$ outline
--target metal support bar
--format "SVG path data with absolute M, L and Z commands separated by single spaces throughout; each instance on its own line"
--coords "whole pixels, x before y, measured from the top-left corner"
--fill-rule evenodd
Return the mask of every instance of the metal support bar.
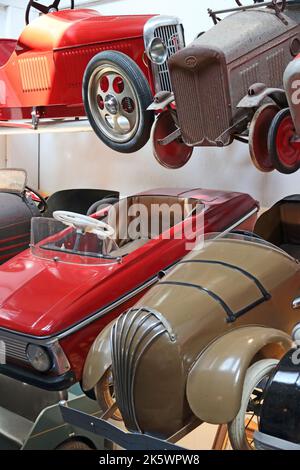
M 103 419 L 98 418 L 68 407 L 63 401 L 59 406 L 64 421 L 73 426 L 95 434 L 115 443 L 124 449 L 129 450 L 185 450 L 184 448 L 163 440 L 158 439 L 154 437 L 143 434 L 126 432 Z

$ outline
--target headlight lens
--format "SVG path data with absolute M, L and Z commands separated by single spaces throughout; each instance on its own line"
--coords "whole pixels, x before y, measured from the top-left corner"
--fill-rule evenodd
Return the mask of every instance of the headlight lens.
M 41 346 L 32 344 L 27 345 L 26 353 L 29 361 L 32 366 L 33 367 L 37 370 L 41 372 L 46 372 L 50 370 L 52 366 L 52 362 L 50 357 L 46 349 Z
M 155 63 L 159 65 L 162 65 L 167 59 L 167 48 L 165 44 L 162 40 L 162 39 L 156 37 L 154 38 L 153 38 L 149 46 L 149 51 L 148 49 L 150 59 Z

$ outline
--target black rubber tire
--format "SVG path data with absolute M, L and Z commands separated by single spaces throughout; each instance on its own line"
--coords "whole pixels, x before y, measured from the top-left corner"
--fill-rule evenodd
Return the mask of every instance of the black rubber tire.
M 129 57 L 121 52 L 113 51 L 104 51 L 93 57 L 86 68 L 83 79 L 83 98 L 86 114 L 93 129 L 99 138 L 109 147 L 118 152 L 127 154 L 135 152 L 141 149 L 149 141 L 152 126 L 154 119 L 154 112 L 147 110 L 148 106 L 153 102 L 153 96 L 148 81 L 136 63 Z M 96 68 L 103 64 L 116 66 L 120 68 L 133 87 L 139 100 L 140 108 L 140 121 L 136 131 L 132 138 L 126 142 L 122 143 L 118 143 L 111 140 L 99 129 L 90 109 L 88 97 L 89 82 Z
M 281 123 L 284 118 L 290 115 L 290 111 L 289 108 L 285 108 L 278 112 L 278 114 L 274 118 L 271 124 L 268 135 L 268 146 L 269 152 L 274 168 L 278 171 L 283 174 L 292 174 L 296 172 L 299 168 L 299 166 L 295 167 L 289 167 L 283 164 L 278 156 L 276 145 L 276 138 L 279 127 Z
M 59 445 L 55 450 L 94 450 L 94 448 L 83 441 L 79 439 L 71 439 Z

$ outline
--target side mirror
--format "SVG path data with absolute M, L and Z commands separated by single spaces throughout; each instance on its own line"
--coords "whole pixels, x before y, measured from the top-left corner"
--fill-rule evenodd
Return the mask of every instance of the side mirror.
M 294 310 L 295 309 L 299 309 L 300 307 L 300 297 L 297 297 L 293 302 L 292 305 Z

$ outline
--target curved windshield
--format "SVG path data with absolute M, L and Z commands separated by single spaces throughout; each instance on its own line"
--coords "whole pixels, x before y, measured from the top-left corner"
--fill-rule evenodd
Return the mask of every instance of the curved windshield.
M 118 258 L 108 255 L 115 242 L 109 239 L 104 240 L 99 238 L 98 234 L 84 232 L 73 227 L 65 225 L 57 220 L 48 218 L 33 218 L 31 229 L 31 249 L 33 254 L 40 258 L 52 260 L 60 262 L 75 264 L 86 264 L 95 265 L 116 262 Z

